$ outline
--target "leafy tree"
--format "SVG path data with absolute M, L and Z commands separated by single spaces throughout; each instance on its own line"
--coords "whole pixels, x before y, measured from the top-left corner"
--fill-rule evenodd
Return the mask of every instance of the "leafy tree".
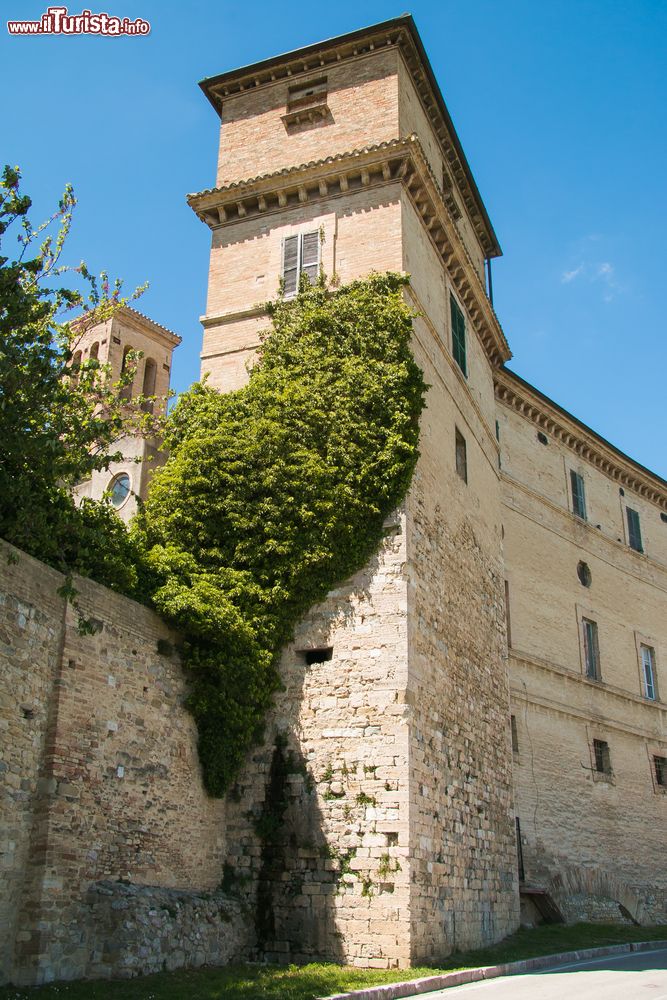
M 132 378 L 132 367 L 114 384 L 108 366 L 89 359 L 74 370 L 72 362 L 77 343 L 89 327 L 107 318 L 129 299 L 121 297 L 121 284 L 117 280 L 111 290 L 106 272 L 97 280 L 82 263 L 75 270 L 63 266 L 61 259 L 76 202 L 71 186 L 66 188 L 55 215 L 35 229 L 27 218 L 32 201 L 20 191 L 20 170 L 4 167 L 0 189 L 0 536 L 60 569 L 95 575 L 103 582 L 127 590 L 135 576 L 131 559 L 125 559 L 129 543 L 122 524 L 105 504 L 86 502 L 77 509 L 69 488 L 120 457 L 114 443 L 128 427 L 137 428 L 151 419 L 137 405 L 130 409 L 121 397 L 121 388 Z M 87 294 L 60 284 L 68 270 L 74 270 L 82 279 Z M 12 226 L 19 244 L 13 258 L 5 247 Z M 73 324 L 62 320 L 74 308 L 82 314 Z

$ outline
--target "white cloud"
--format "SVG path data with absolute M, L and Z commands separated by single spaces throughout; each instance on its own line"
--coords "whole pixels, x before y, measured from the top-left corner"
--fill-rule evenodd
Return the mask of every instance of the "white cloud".
M 581 274 L 585 269 L 585 265 L 582 263 L 577 266 L 577 267 L 570 271 L 564 271 L 561 276 L 561 283 L 569 283 Z

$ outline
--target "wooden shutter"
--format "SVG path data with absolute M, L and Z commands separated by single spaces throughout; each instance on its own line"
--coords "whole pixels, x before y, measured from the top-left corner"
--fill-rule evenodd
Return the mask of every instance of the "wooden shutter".
M 284 286 L 284 293 L 286 296 L 295 294 L 298 289 L 299 259 L 300 237 L 295 235 L 283 238 L 283 252 L 282 275 Z
M 466 350 L 465 327 L 465 320 L 462 312 L 451 294 L 450 297 L 450 308 L 452 331 L 452 352 L 456 362 L 465 376 L 467 377 L 467 363 Z
M 644 678 L 644 694 L 647 699 L 656 700 L 654 679 L 653 658 L 654 652 L 652 648 L 642 644 L 641 647 L 642 662 Z
M 317 280 L 319 272 L 320 256 L 320 235 L 318 231 L 303 234 L 301 238 L 302 242 L 301 253 L 301 272 L 307 275 L 311 284 L 315 284 Z
M 583 477 L 571 469 L 570 475 L 571 477 L 572 496 L 573 510 L 574 514 L 584 520 L 586 520 L 586 511 L 585 494 Z
M 643 548 L 642 541 L 640 524 L 638 512 L 630 508 L 626 508 L 628 528 L 628 537 L 630 547 L 639 552 L 643 552 Z

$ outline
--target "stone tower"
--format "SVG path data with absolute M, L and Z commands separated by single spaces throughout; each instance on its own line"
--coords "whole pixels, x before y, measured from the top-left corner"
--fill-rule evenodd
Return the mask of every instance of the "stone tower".
M 155 403 L 144 404 L 153 412 L 164 411 L 169 390 L 173 349 L 181 343 L 181 337 L 130 307 L 126 306 L 115 312 L 111 318 L 90 328 L 75 344 L 74 364 L 93 358 L 111 366 L 112 379 L 117 380 L 124 369 L 128 352 L 133 351 L 141 352 L 132 384 L 124 390 L 128 398 L 139 395 L 156 397 Z M 152 472 L 165 461 L 157 441 L 129 435 L 119 440 L 117 445 L 123 456 L 123 460 L 112 464 L 107 471 L 94 473 L 92 478 L 79 485 L 74 492 L 78 498 L 100 499 L 104 492 L 110 492 L 112 504 L 121 518 L 127 522 L 136 511 L 137 499 L 145 497 Z
M 301 622 L 281 664 L 285 691 L 278 696 L 264 746 L 250 759 L 233 796 L 228 822 L 228 862 L 247 875 L 259 898 L 258 951 L 277 960 L 323 955 L 369 966 L 404 965 L 499 939 L 518 926 L 518 893 L 505 623 L 498 447 L 495 430 L 494 372 L 511 355 L 486 291 L 484 265 L 501 251 L 411 16 L 406 16 L 203 81 L 202 88 L 221 120 L 217 185 L 188 199 L 213 234 L 201 369 L 224 392 L 242 385 L 267 318 L 262 303 L 276 295 L 282 278 L 288 295 L 297 287 L 299 275 L 323 270 L 345 282 L 377 270 L 405 271 L 412 275 L 408 298 L 419 314 L 414 323 L 414 353 L 430 386 L 421 431 L 421 456 L 407 502 L 389 523 L 383 549 L 358 575 L 342 584 Z M 278 815 L 280 831 L 267 838 L 261 819 Z

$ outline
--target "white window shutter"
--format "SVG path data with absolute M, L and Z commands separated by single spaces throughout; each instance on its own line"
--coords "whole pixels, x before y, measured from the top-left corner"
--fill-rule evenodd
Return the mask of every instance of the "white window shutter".
M 295 235 L 293 236 L 285 237 L 283 241 L 283 253 L 282 274 L 285 295 L 294 295 L 298 288 L 299 264 L 299 236 Z
M 318 231 L 302 234 L 302 248 L 301 271 L 307 275 L 311 284 L 315 284 L 318 278 L 319 273 L 320 255 L 320 235 Z

